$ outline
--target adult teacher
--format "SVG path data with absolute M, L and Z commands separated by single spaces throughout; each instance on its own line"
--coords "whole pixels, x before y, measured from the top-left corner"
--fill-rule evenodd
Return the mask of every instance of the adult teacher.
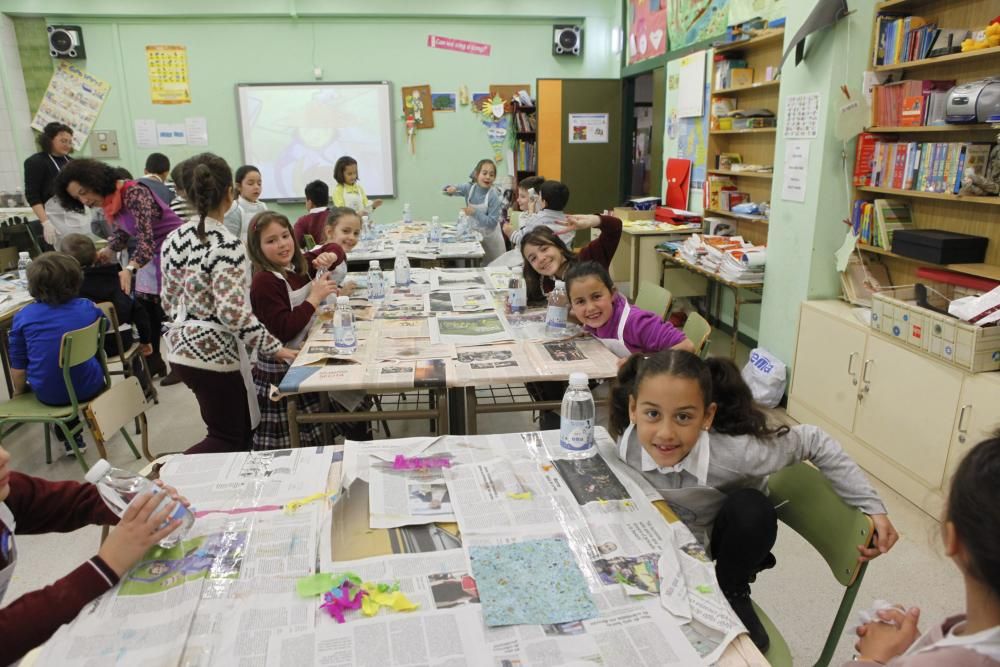
M 125 249 L 130 236 L 137 240 L 135 250 L 119 275 L 122 289 L 126 294 L 131 294 L 134 278 L 136 296 L 144 301 L 150 314 L 153 352 L 148 361 L 151 375 L 166 376 L 166 365 L 160 353 L 160 339 L 162 324 L 166 317 L 160 304 L 161 270 L 161 247 L 168 234 L 182 225 L 183 221 L 171 209 L 149 186 L 139 181 L 120 179 L 117 171 L 109 165 L 90 159 L 74 160 L 61 170 L 56 180 L 55 195 L 64 207 L 70 210 L 82 210 L 83 206 L 101 207 L 112 228 L 107 247 L 99 253 L 99 259 L 105 263 L 113 261 L 114 253 Z
M 46 203 L 53 197 L 56 178 L 59 174 L 71 161 L 70 153 L 73 149 L 73 130 L 69 126 L 59 122 L 49 122 L 36 139 L 41 150 L 24 161 L 24 188 L 26 200 L 41 224 L 44 238 L 51 245 L 55 244 L 57 235 L 56 230 L 49 220 L 49 213 L 46 209 Z

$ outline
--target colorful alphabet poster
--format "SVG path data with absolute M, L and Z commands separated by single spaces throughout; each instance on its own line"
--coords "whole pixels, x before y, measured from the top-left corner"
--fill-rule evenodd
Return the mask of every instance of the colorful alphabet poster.
M 628 64 L 634 64 L 656 56 L 662 55 L 666 52 L 668 45 L 666 0 L 629 0 L 628 5 L 629 18 L 628 23 L 629 28 L 628 39 Z
M 152 104 L 185 104 L 191 102 L 186 47 L 177 45 L 147 45 L 146 50 L 147 64 L 151 98 Z
M 57 121 L 65 124 L 73 129 L 73 149 L 80 150 L 85 143 L 96 122 L 97 118 L 110 89 L 110 84 L 95 77 L 82 68 L 62 60 L 51 78 L 51 80 L 30 127 L 41 132 L 47 123 Z

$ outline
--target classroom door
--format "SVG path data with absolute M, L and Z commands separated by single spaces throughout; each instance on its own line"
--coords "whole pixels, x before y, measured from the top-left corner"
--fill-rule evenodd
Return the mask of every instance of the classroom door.
M 570 200 L 566 210 L 579 213 L 596 213 L 622 202 L 621 177 L 622 98 L 620 81 L 616 79 L 544 79 L 537 83 L 538 129 L 538 174 L 546 178 L 563 181 L 570 188 Z

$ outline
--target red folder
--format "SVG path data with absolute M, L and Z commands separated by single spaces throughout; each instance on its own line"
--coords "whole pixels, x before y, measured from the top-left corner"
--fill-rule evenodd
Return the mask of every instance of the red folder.
M 667 185 L 665 206 L 684 210 L 688 209 L 688 197 L 692 162 L 686 159 L 674 158 L 668 158 L 665 172 Z

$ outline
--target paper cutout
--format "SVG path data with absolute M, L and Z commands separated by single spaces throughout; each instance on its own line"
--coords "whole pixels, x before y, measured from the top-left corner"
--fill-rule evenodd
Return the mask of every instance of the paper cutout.
M 314 597 L 321 594 L 324 602 L 319 607 L 328 613 L 340 624 L 346 623 L 345 612 L 360 609 L 365 616 L 375 616 L 381 607 L 386 607 L 396 611 L 411 611 L 419 608 L 419 604 L 412 602 L 399 589 L 398 583 L 391 584 L 371 582 L 362 582 L 361 578 L 352 571 L 340 574 L 319 573 L 297 579 L 296 588 L 300 597 Z
M 857 241 L 857 237 L 851 228 L 848 228 L 844 242 L 835 253 L 836 263 L 836 268 L 838 272 L 842 272 L 846 270 L 851 256 L 856 247 Z
M 498 162 L 503 159 L 503 149 L 507 142 L 510 120 L 510 115 L 504 113 L 504 102 L 498 95 L 490 99 L 483 100 L 480 109 L 481 121 L 486 128 L 489 142 L 494 151 L 494 160 Z
M 549 538 L 495 546 L 469 546 L 468 551 L 473 575 L 479 591 L 484 621 L 490 627 L 517 624 L 561 623 L 597 617 L 598 612 L 585 580 L 567 543 L 561 539 Z
M 319 595 L 341 585 L 345 582 L 350 582 L 360 586 L 362 582 L 361 578 L 352 572 L 347 572 L 342 574 L 337 575 L 329 573 L 319 573 L 299 578 L 296 582 L 296 588 L 300 597 L 314 597 Z
M 361 608 L 363 598 L 365 594 L 361 588 L 353 586 L 351 582 L 345 580 L 340 586 L 323 594 L 324 603 L 319 607 L 326 611 L 341 625 L 345 622 L 344 612 Z

